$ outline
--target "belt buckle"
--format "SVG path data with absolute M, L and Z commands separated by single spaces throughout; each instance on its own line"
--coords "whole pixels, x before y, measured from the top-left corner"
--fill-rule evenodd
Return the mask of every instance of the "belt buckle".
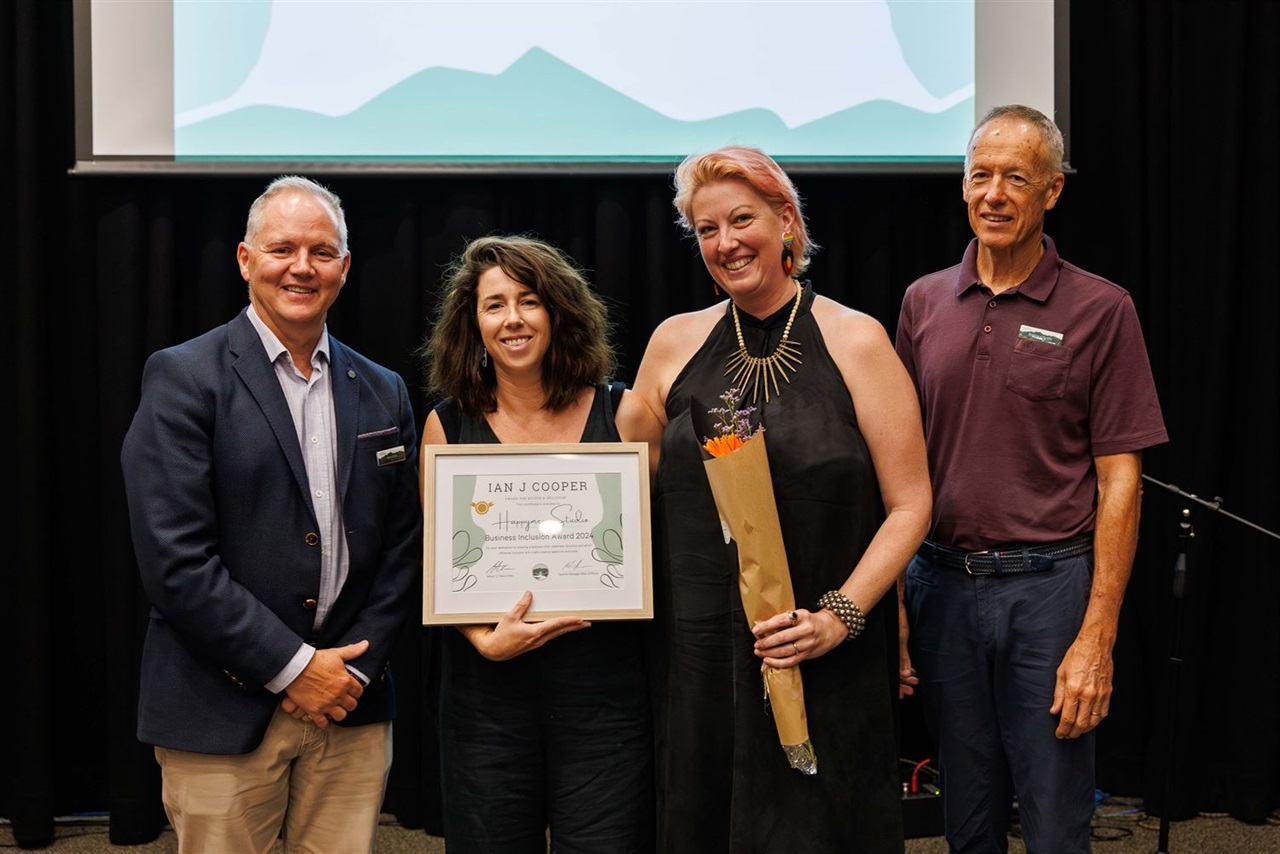
M 963 564 L 964 569 L 970 576 L 982 576 L 992 574 L 995 572 L 994 568 L 985 570 L 979 570 L 970 566 L 970 558 L 976 556 L 989 554 L 991 550 L 984 550 L 979 552 L 965 553 Z

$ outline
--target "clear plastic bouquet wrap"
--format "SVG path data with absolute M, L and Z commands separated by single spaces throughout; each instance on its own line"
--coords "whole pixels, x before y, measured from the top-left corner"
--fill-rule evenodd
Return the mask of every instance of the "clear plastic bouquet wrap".
M 692 423 L 704 452 L 704 464 L 727 544 L 731 538 L 737 543 L 740 594 L 749 626 L 795 608 L 795 599 L 772 484 L 763 428 L 751 428 L 751 416 L 756 407 L 739 408 L 738 389 L 731 389 L 721 396 L 722 407 L 708 408 L 697 400 L 691 400 Z M 769 704 L 782 747 L 791 766 L 809 776 L 817 773 L 816 755 L 809 736 L 800 668 L 796 667 L 780 669 L 761 664 L 763 690 Z

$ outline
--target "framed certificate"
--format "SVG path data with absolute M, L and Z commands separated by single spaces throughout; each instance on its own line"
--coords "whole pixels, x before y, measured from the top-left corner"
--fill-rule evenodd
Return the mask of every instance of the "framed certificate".
M 648 619 L 653 617 L 648 447 L 645 443 L 585 443 L 581 444 L 496 444 L 428 445 L 421 461 L 424 468 L 424 568 L 423 623 L 444 625 L 496 623 L 528 589 L 534 598 L 526 619 L 535 621 L 557 616 L 578 616 L 593 620 Z

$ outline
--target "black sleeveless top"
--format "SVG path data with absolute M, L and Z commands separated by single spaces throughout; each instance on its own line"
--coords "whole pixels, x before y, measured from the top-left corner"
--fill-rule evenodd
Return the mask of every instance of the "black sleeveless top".
M 536 649 L 506 661 L 494 662 L 482 657 L 461 633 L 450 629 L 443 633 L 444 674 L 442 693 L 477 679 L 491 690 L 499 683 L 509 689 L 526 691 L 546 680 L 546 668 L 553 668 L 560 679 L 566 671 L 576 673 L 604 685 L 604 671 L 613 671 L 609 677 L 626 678 L 624 692 L 634 695 L 634 701 L 648 706 L 645 682 L 640 624 L 634 621 L 595 621 L 590 628 L 561 636 Z M 580 442 L 616 442 L 620 439 L 615 422 L 615 400 L 620 400 L 625 384 L 619 382 L 598 384 Z M 464 414 L 451 398 L 434 407 L 451 443 L 501 444 L 484 416 Z
M 501 440 L 495 435 L 486 418 L 481 415 L 470 415 L 462 412 L 453 398 L 438 403 L 434 408 L 450 444 L 501 444 Z M 607 382 L 596 387 L 591 409 L 580 442 L 615 442 L 621 441 L 614 420 L 626 384 L 620 382 Z

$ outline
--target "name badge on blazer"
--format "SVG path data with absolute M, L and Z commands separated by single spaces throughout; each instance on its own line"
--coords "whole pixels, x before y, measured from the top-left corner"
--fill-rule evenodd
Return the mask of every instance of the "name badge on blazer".
M 376 452 L 377 465 L 381 467 L 405 461 L 406 457 L 405 447 L 402 445 Z

